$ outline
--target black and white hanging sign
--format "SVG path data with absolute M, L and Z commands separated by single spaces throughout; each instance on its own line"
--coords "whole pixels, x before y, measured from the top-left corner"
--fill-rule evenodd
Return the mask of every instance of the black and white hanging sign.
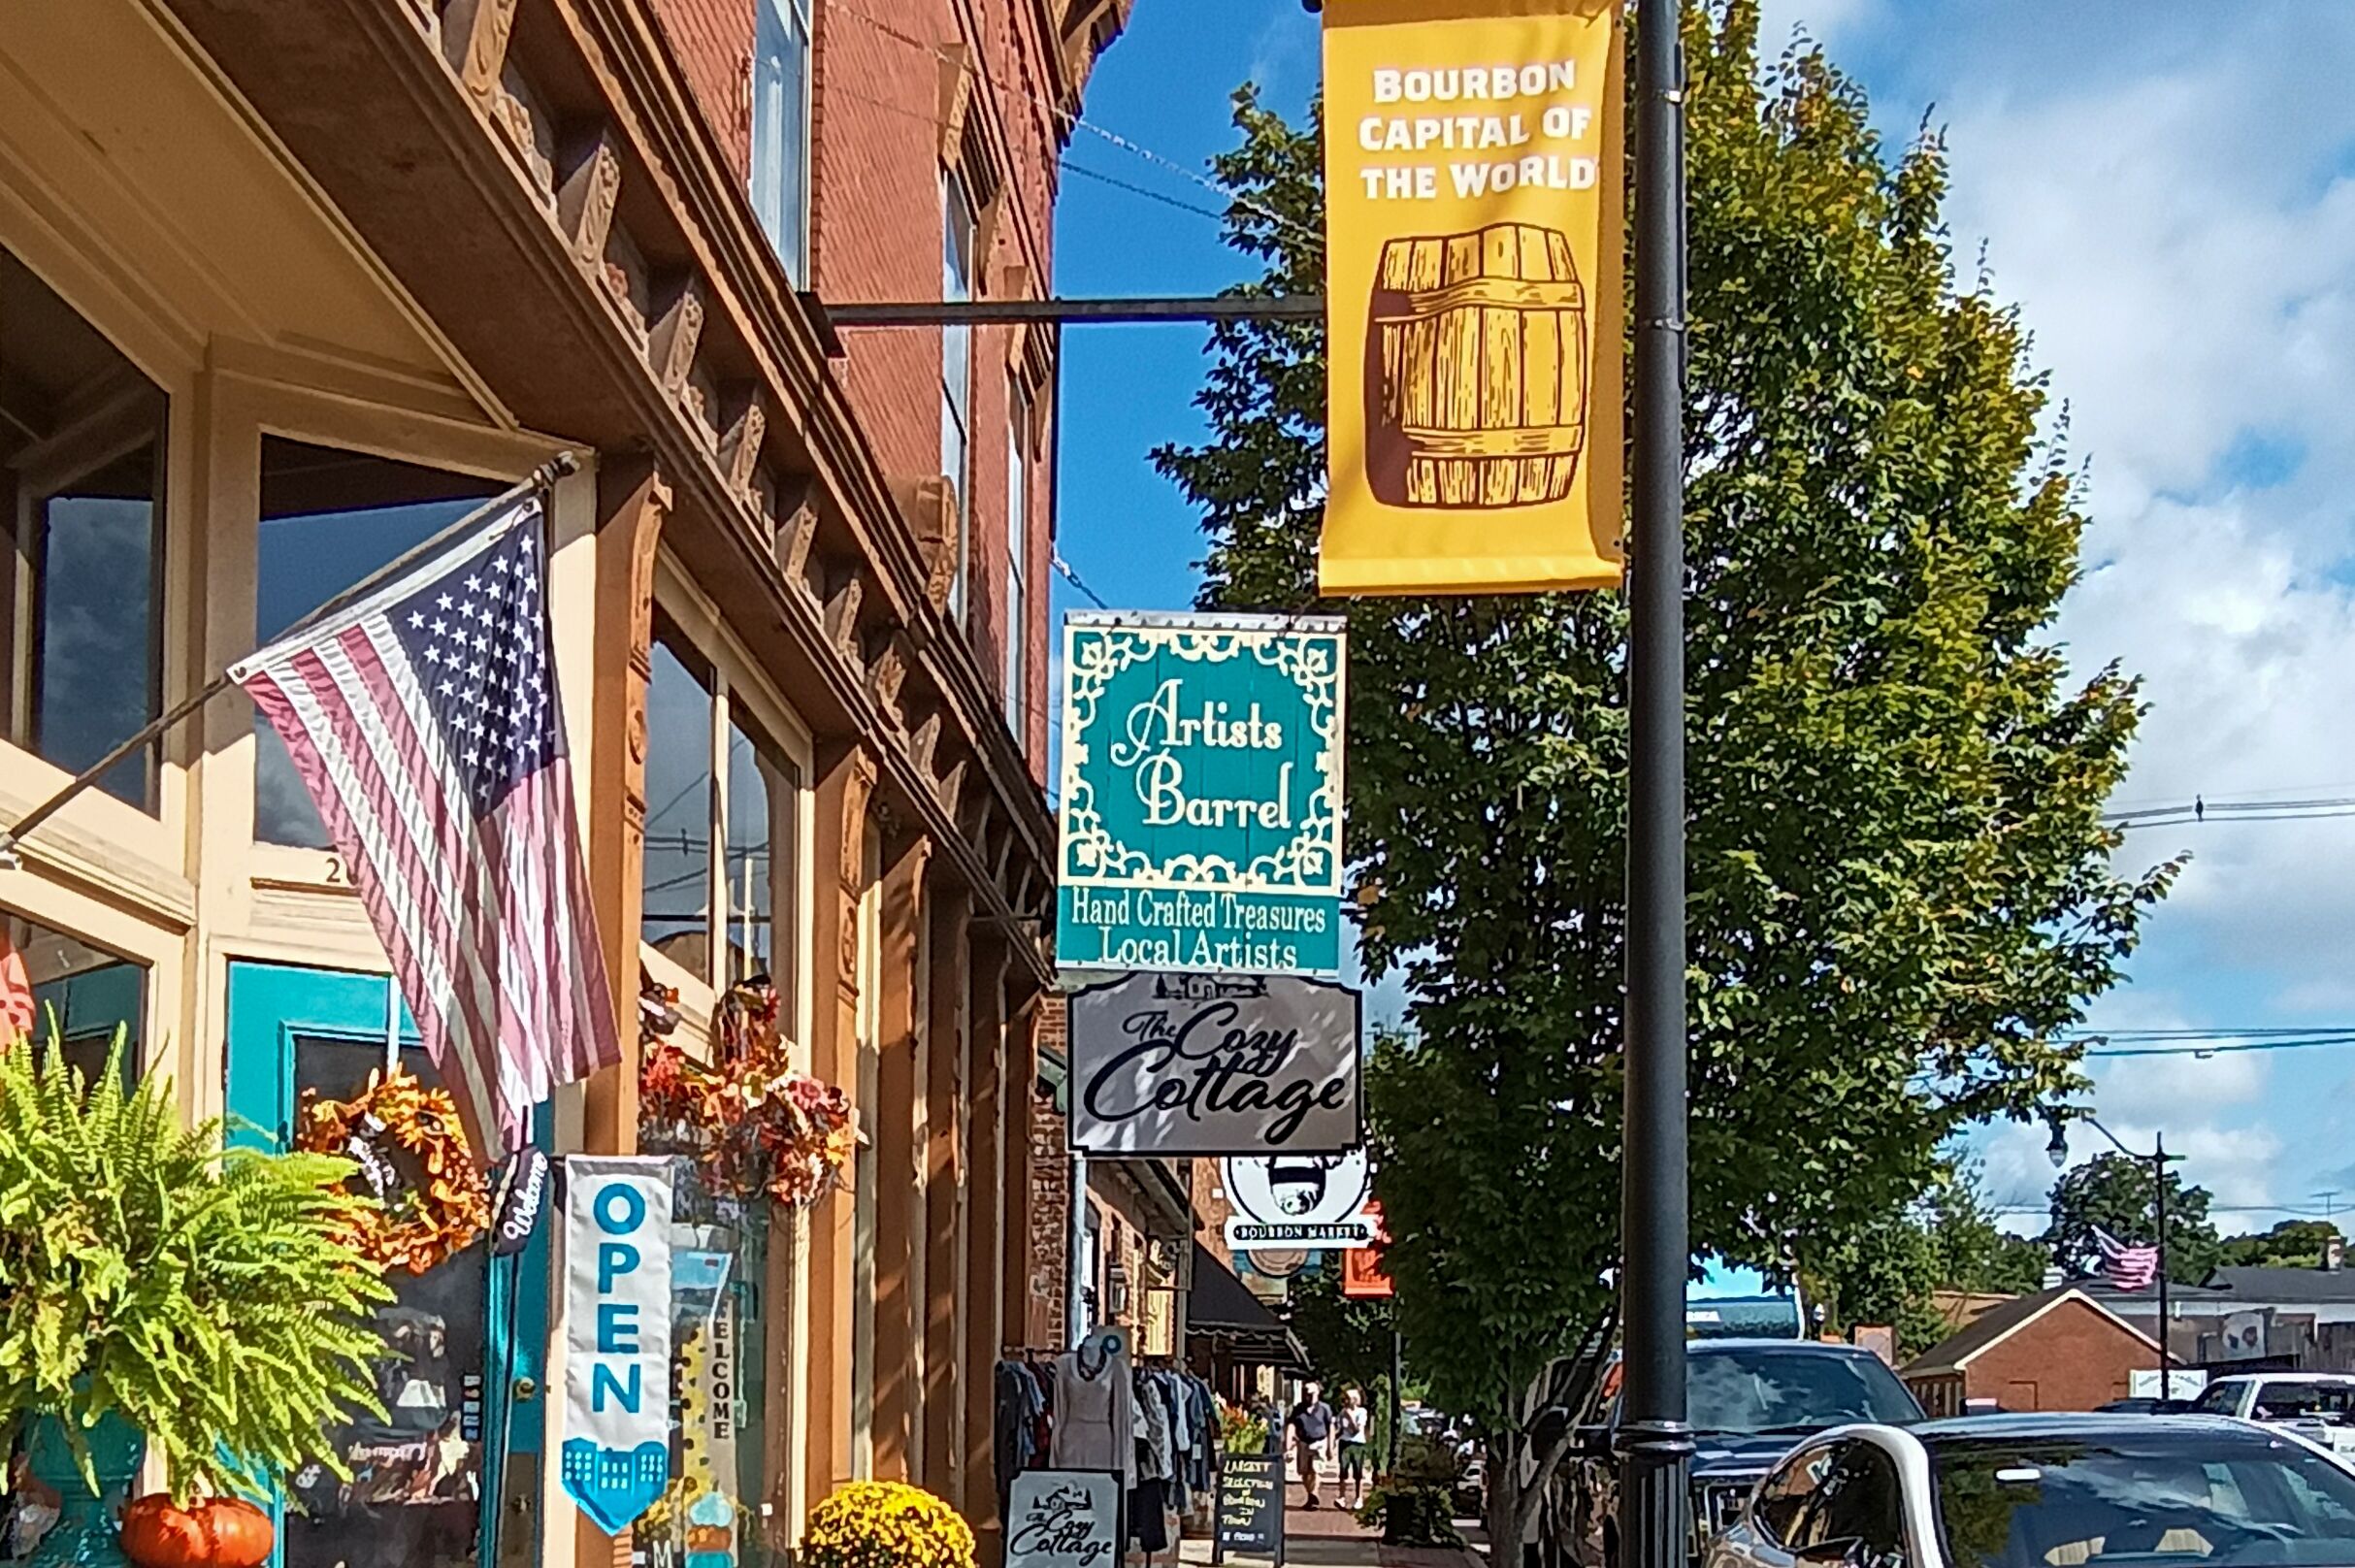
M 1004 1568 L 1120 1568 L 1123 1538 L 1122 1474 L 1112 1471 L 1027 1470 L 1012 1477 L 1004 1520 Z
M 1230 1252 L 1246 1252 L 1293 1249 L 1345 1250 L 1372 1246 L 1379 1224 L 1366 1208 L 1370 1193 L 1370 1168 L 1363 1150 L 1333 1155 L 1286 1154 L 1223 1160 L 1224 1192 L 1233 1211 L 1225 1222 L 1224 1238 Z
M 1361 1144 L 1360 993 L 1339 984 L 1292 976 L 1136 973 L 1072 994 L 1068 1009 L 1071 1092 L 1068 1139 L 1075 1152 L 1106 1156 L 1252 1155 L 1270 1152 L 1339 1153 Z

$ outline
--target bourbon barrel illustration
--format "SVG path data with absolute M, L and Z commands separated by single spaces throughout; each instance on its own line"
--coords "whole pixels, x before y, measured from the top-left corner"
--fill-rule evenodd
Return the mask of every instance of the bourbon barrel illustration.
M 1526 224 L 1495 224 L 1462 235 L 1395 239 L 1385 245 L 1371 299 L 1365 379 L 1366 462 L 1370 488 L 1385 505 L 1422 507 L 1507 507 L 1563 500 L 1570 490 L 1585 441 L 1587 398 L 1586 299 L 1565 235 Z

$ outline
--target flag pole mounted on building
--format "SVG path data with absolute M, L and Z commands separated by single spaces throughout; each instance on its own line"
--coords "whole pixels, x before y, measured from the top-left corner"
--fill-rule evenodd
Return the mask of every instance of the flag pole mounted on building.
M 577 462 L 568 453 L 333 600 L 133 735 L 0 834 L 4 855 L 82 791 L 232 685 L 243 687 L 284 742 L 369 914 L 427 1048 L 452 1094 L 476 1156 L 486 1162 L 520 1145 L 529 1111 L 554 1088 L 622 1060 L 611 996 L 590 906 L 555 674 L 545 587 L 547 493 Z

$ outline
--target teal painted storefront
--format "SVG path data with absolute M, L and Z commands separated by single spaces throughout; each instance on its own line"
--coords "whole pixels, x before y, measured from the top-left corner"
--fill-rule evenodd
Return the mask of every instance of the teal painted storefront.
M 502 1528 L 522 1534 L 523 1562 L 531 1560 L 542 1425 L 548 1270 L 546 1225 L 518 1257 L 493 1260 L 482 1241 L 422 1276 L 391 1275 L 399 1300 L 379 1315 L 379 1326 L 404 1357 L 384 1364 L 378 1383 L 387 1418 L 365 1417 L 336 1435 L 354 1476 L 350 1483 L 313 1466 L 287 1480 L 302 1508 L 288 1511 L 280 1494 L 278 1568 L 451 1568 L 516 1559 L 516 1541 L 501 1541 Z M 337 1098 L 353 1093 L 393 1059 L 430 1084 L 438 1080 L 408 1014 L 386 977 L 241 962 L 230 966 L 226 1083 L 231 1141 L 277 1149 L 291 1136 L 304 1088 Z M 513 1506 L 518 1495 L 533 1499 L 529 1513 Z

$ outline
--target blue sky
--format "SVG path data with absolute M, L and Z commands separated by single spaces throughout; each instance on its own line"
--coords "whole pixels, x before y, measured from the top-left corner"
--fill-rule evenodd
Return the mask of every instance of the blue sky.
M 2088 474 L 2087 572 L 2058 630 L 2081 670 L 2115 660 L 2142 675 L 2151 708 L 2117 804 L 2355 793 L 2355 728 L 2343 714 L 2355 647 L 2355 7 L 2300 0 L 2245 0 L 2227 9 L 2179 0 L 1767 0 L 1769 41 L 1804 26 L 1867 85 L 1885 135 L 1902 141 L 1927 116 L 1946 130 L 1954 174 L 1948 215 L 1966 279 L 1983 246 L 1996 293 L 2020 307 Z M 2263 824 L 2218 823 L 2133 834 L 2121 859 L 2139 866 L 2188 849 L 2196 858 L 2132 964 L 2132 982 L 2097 1006 L 2095 1022 L 2123 1029 L 2355 1024 L 2355 817 Z M 1187 607 L 1202 544 L 1190 511 L 1145 457 L 1156 443 L 1200 440 L 1201 328 L 1076 328 L 1065 336 L 1060 551 L 1082 579 L 1115 607 Z M 2262 1228 L 2333 1188 L 2355 1209 L 2355 1049 L 2097 1062 L 2094 1103 L 2106 1123 L 2140 1147 L 2161 1128 L 2238 1226 Z M 1088 119 L 1190 171 L 1231 143 L 1227 94 L 1247 78 L 1292 114 L 1316 85 L 1317 28 L 1295 0 L 1144 0 L 1089 86 Z M 1211 219 L 1167 204 L 1218 207 L 1214 192 L 1083 127 L 1070 147 L 1059 219 L 1059 289 L 1073 295 L 1207 292 L 1246 276 Z M 2031 1229 L 2050 1177 L 2042 1129 L 2005 1127 L 1978 1139 L 1993 1192 Z M 1151 188 L 1164 203 L 1106 185 L 1079 169 Z M 1059 580 L 1058 610 L 1086 604 Z

